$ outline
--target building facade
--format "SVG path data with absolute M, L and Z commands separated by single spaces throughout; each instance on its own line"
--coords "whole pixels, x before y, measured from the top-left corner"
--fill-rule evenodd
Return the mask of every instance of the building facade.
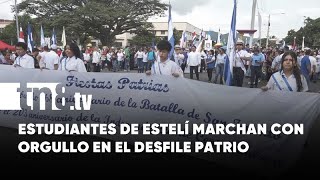
M 173 22 L 173 27 L 178 31 L 181 33 L 184 32 L 186 32 L 187 41 L 192 41 L 193 35 L 193 33 L 195 33 L 199 36 L 201 32 L 201 29 L 189 23 L 185 22 Z M 149 30 L 157 37 L 162 37 L 164 38 L 168 36 L 168 22 L 151 22 L 154 28 Z M 128 40 L 133 38 L 135 35 L 136 34 L 125 33 L 124 34 L 118 35 L 116 37 L 116 45 L 120 47 L 130 46 Z
M 0 33 L 2 33 L 3 29 L 8 25 L 14 22 L 15 21 L 11 20 L 0 19 Z

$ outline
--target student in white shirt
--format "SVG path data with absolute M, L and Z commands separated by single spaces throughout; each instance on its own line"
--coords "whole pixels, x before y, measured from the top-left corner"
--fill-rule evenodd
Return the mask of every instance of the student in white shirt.
M 68 56 L 60 60 L 59 65 L 59 70 L 64 71 L 69 71 L 83 72 L 87 72 L 85 67 L 84 63 L 80 57 L 80 50 L 78 46 L 76 44 L 72 43 L 71 44 L 66 46 L 65 54 Z
M 305 92 L 309 90 L 308 87 L 307 82 L 305 78 L 301 73 L 299 67 L 298 68 L 297 56 L 294 52 L 290 51 L 284 53 L 281 63 L 281 69 L 280 71 L 273 74 L 270 79 L 267 85 L 261 88 L 263 91 L 272 90 L 280 91 L 301 92 Z
M 152 67 L 151 70 L 146 71 L 146 74 L 149 75 L 153 74 L 154 75 L 171 75 L 175 77 L 183 77 L 183 72 L 181 68 L 173 61 L 171 61 L 168 55 L 172 48 L 172 47 L 169 41 L 165 40 L 162 40 L 157 44 L 158 54 L 160 58 L 160 60 L 155 62 Z
M 138 69 L 138 73 L 143 73 L 143 57 L 145 53 L 144 53 L 142 48 L 141 47 L 135 55 L 135 57 L 137 61 Z
M 18 42 L 16 45 L 16 52 L 18 55 L 18 56 L 15 60 L 13 66 L 15 67 L 19 67 L 33 69 L 35 68 L 34 63 L 34 59 L 30 55 L 26 54 L 27 50 L 27 44 L 22 42 Z
M 92 60 L 93 72 L 100 72 L 101 69 L 100 68 L 101 54 L 100 55 L 98 47 L 95 47 L 93 52 L 92 55 Z
M 197 79 L 198 81 L 199 79 L 199 67 L 201 64 L 201 56 L 199 52 L 196 52 L 196 47 L 194 46 L 192 46 L 191 51 L 188 55 L 187 64 L 187 66 L 190 66 L 190 79 L 193 79 L 193 71 L 195 71 Z
M 317 61 L 315 52 L 313 51 L 309 57 L 311 66 L 311 72 L 312 74 L 310 79 L 311 79 L 315 84 L 317 79 L 316 73 L 317 69 Z
M 52 45 L 51 47 L 51 51 L 44 54 L 45 55 L 41 58 L 44 64 L 45 64 L 45 68 L 51 70 L 57 70 L 59 65 L 59 59 L 60 59 L 58 55 L 55 51 L 56 51 L 57 47 L 56 45 Z M 46 52 L 48 50 L 47 48 Z
M 220 48 L 219 50 L 219 54 L 217 56 L 217 60 L 215 66 L 216 69 L 214 82 L 216 85 L 219 75 L 220 77 L 220 84 L 223 84 L 223 77 L 224 71 L 224 67 L 226 60 L 226 56 L 225 51 L 227 51 L 223 48 Z
M 247 61 L 251 61 L 251 57 L 247 57 L 249 56 L 247 51 L 243 50 L 243 42 L 242 40 L 238 40 L 236 44 L 236 48 L 237 48 L 233 65 L 233 76 L 232 80 L 233 80 L 232 84 L 233 86 L 242 87 L 243 83 L 244 75 L 246 72 L 245 66 L 246 62 Z

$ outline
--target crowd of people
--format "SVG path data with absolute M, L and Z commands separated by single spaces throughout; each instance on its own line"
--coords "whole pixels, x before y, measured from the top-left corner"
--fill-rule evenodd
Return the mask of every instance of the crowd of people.
M 26 68 L 36 68 L 52 70 L 87 72 L 97 72 L 106 71 L 115 72 L 122 71 L 127 72 L 131 70 L 137 69 L 139 73 L 156 74 L 173 75 L 176 77 L 184 77 L 188 72 L 191 80 L 196 74 L 196 79 L 199 80 L 199 73 L 207 72 L 208 78 L 208 82 L 216 84 L 225 84 L 224 78 L 225 74 L 225 66 L 228 56 L 226 55 L 227 47 L 216 47 L 210 50 L 197 51 L 195 45 L 188 48 L 182 48 L 178 45 L 172 47 L 169 42 L 163 40 L 158 43 L 157 47 L 133 48 L 129 47 L 121 48 L 117 48 L 104 46 L 101 48 L 89 45 L 81 50 L 76 44 L 72 43 L 68 44 L 63 50 L 54 45 L 49 48 L 45 46 L 42 48 L 34 48 L 31 53 L 28 49 L 26 43 L 18 42 L 14 53 L 7 50 L 0 52 L 0 64 Z M 317 49 L 312 50 L 308 48 L 290 51 L 288 46 L 280 48 L 262 48 L 255 46 L 251 48 L 247 45 L 245 47 L 243 41 L 238 40 L 236 44 L 236 51 L 233 63 L 233 68 L 232 85 L 242 87 L 244 83 L 244 78 L 250 78 L 249 82 L 250 88 L 257 88 L 260 81 L 263 80 L 268 81 L 267 86 L 263 87 L 262 90 L 273 89 L 283 89 L 295 91 L 308 91 L 308 87 L 311 83 L 315 83 L 319 80 L 320 74 L 320 51 Z M 172 48 L 174 49 L 173 55 L 169 55 Z M 290 87 L 291 84 L 295 88 Z

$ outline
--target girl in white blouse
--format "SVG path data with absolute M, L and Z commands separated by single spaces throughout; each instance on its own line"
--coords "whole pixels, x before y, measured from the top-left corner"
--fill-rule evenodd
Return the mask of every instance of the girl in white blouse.
M 83 72 L 87 72 L 84 63 L 80 57 L 80 50 L 78 46 L 76 44 L 72 43 L 68 45 L 67 44 L 65 51 L 67 57 L 60 60 L 59 65 L 59 70 L 64 71 L 69 71 Z
M 265 91 L 270 90 L 268 89 L 280 91 L 301 92 L 305 92 L 309 90 L 308 87 L 306 79 L 301 74 L 297 61 L 297 56 L 294 52 L 290 51 L 288 51 L 282 56 L 281 65 L 281 69 L 280 71 L 273 74 L 270 79 L 267 85 L 267 86 L 262 87 L 262 90 Z

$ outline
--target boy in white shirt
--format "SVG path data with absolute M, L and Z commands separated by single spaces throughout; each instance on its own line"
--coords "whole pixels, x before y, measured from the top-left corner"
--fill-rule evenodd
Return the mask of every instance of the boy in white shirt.
M 171 75 L 175 77 L 183 77 L 183 72 L 181 68 L 174 62 L 169 59 L 168 56 L 172 48 L 171 44 L 167 40 L 163 40 L 159 42 L 157 46 L 158 52 L 158 54 L 160 58 L 160 60 L 154 63 L 150 70 L 146 71 L 146 74 L 149 75 L 153 74 L 162 75 Z

